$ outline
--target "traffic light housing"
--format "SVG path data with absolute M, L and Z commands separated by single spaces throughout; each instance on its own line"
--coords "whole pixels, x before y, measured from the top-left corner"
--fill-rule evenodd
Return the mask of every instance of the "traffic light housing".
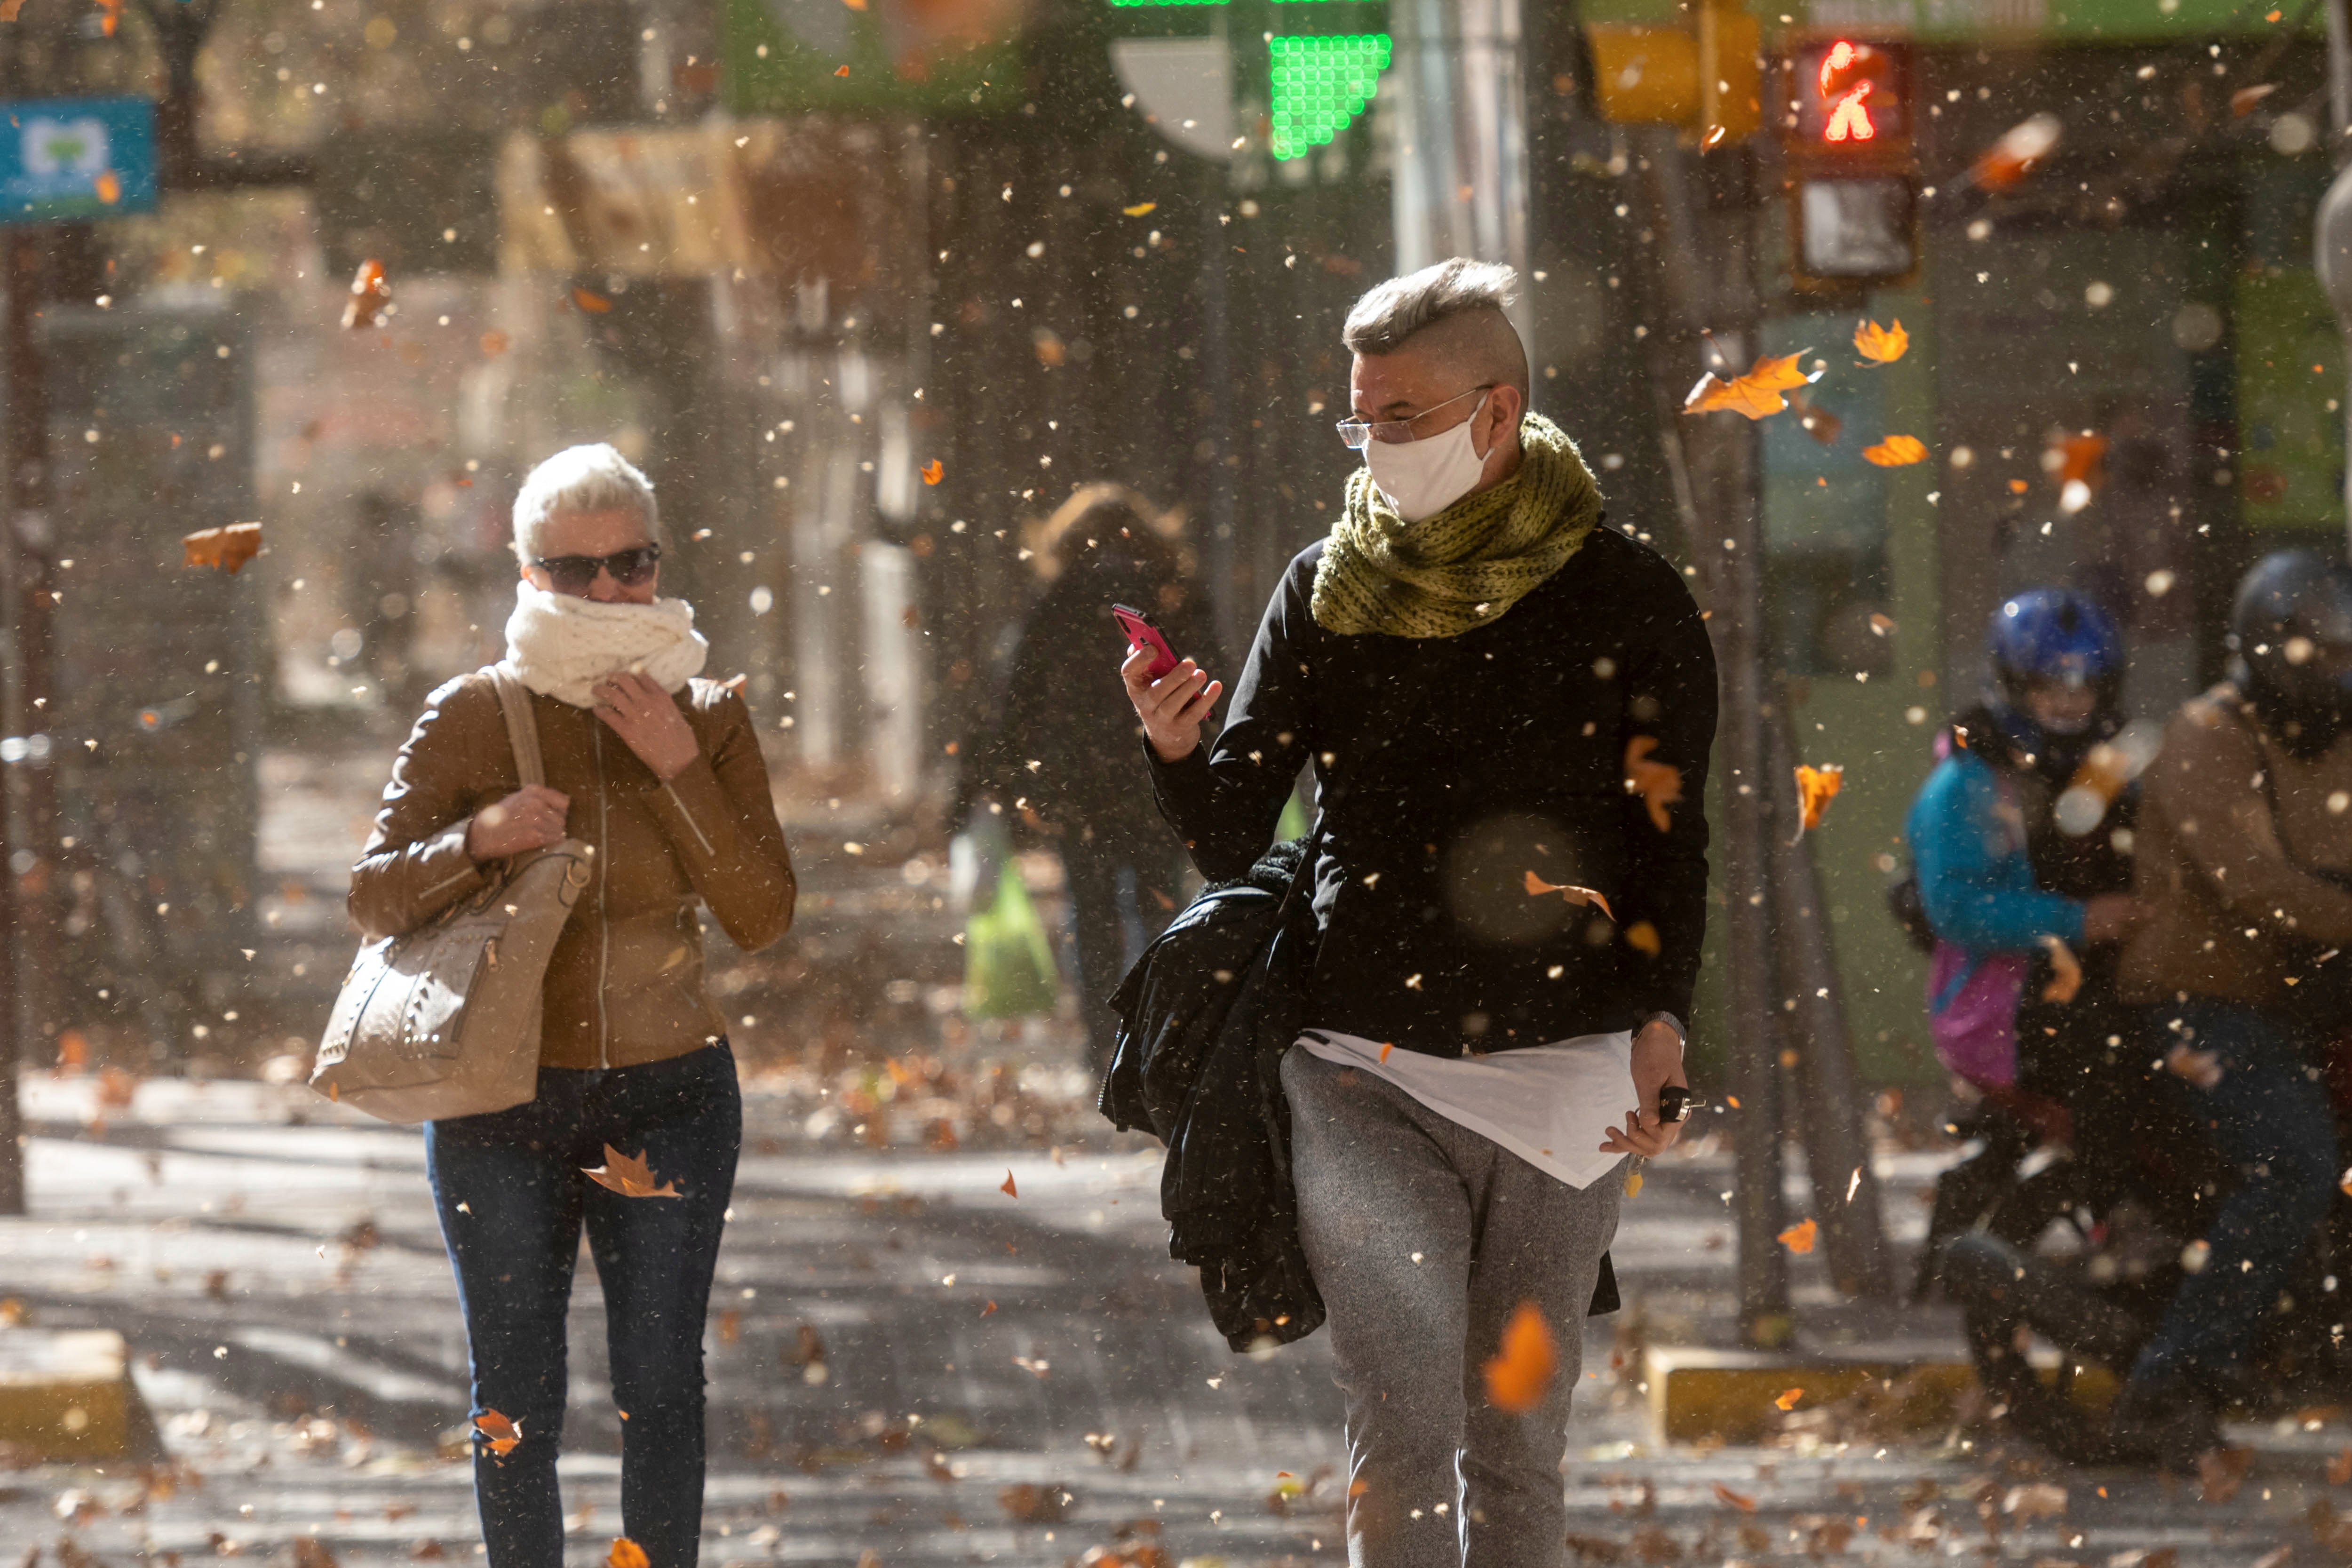
M 1680 126 L 1710 146 L 1723 140 L 1743 140 L 1760 128 L 1763 89 L 1759 23 L 1735 0 L 1700 0 L 1692 26 L 1592 23 L 1585 27 L 1600 118 L 1613 123 L 1661 123 Z
M 1790 219 L 1792 283 L 1799 293 L 1824 294 L 1905 283 L 1916 272 L 1920 253 L 1918 232 L 1919 184 L 1913 145 L 1914 59 L 1908 42 L 1832 33 L 1799 40 L 1789 51 L 1783 74 L 1781 129 Z

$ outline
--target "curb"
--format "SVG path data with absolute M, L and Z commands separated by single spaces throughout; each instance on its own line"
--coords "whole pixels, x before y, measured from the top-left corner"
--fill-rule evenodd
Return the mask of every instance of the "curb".
M 1931 1347 L 1886 1347 L 1879 1354 L 1858 1350 L 1842 1354 L 1653 1346 L 1644 1352 L 1643 1370 L 1653 1427 L 1662 1441 L 1688 1444 L 1754 1444 L 1771 1435 L 1790 1415 L 1843 1400 L 1867 1406 L 1873 1427 L 1912 1433 L 1950 1422 L 1966 1393 L 1978 1385 L 1965 1350 L 1939 1345 Z
M 129 1373 L 127 1344 L 122 1335 L 111 1331 L 59 1331 L 17 1328 L 0 1331 L 0 1445 L 25 1448 L 47 1461 L 76 1461 L 129 1457 L 142 1426 L 152 1426 Z

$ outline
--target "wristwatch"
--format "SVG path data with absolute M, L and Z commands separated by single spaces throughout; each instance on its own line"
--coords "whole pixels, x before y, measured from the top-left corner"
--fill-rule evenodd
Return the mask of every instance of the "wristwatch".
M 1672 1013 L 1661 1010 L 1651 1013 L 1643 1022 L 1640 1028 L 1646 1028 L 1649 1024 L 1662 1021 L 1668 1025 L 1676 1034 L 1679 1045 L 1687 1046 L 1687 1031 L 1683 1022 Z

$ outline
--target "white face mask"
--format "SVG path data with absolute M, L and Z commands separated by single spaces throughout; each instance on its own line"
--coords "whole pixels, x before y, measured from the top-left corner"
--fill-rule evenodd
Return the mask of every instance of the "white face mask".
M 1400 443 L 1371 441 L 1362 449 L 1370 478 L 1406 522 L 1417 522 L 1440 512 L 1470 491 L 1482 475 L 1485 460 L 1475 450 L 1470 429 L 1488 399 L 1483 395 L 1469 417 L 1447 430 L 1422 439 Z

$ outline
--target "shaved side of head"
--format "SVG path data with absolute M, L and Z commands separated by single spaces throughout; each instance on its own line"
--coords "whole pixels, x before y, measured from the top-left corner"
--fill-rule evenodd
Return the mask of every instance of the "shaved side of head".
M 1363 295 L 1349 312 L 1342 340 L 1352 353 L 1381 356 L 1408 349 L 1475 384 L 1510 385 L 1519 393 L 1524 406 L 1531 387 L 1526 350 L 1506 313 L 1517 279 L 1510 267 L 1457 257 L 1379 285 Z

